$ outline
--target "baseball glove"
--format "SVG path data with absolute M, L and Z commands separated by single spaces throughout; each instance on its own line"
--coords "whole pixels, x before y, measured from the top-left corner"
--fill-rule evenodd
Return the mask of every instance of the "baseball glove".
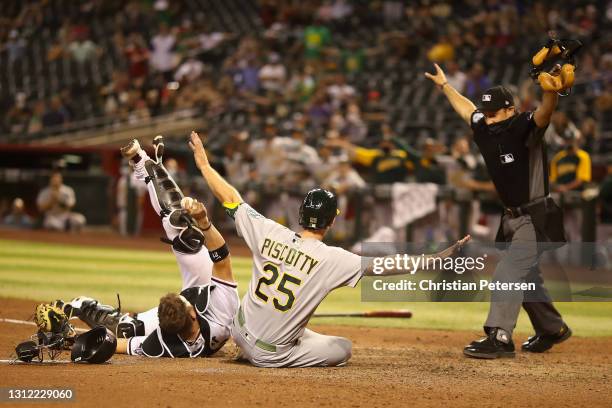
M 562 40 L 556 39 L 554 33 L 550 33 L 551 39 L 532 57 L 532 62 L 531 77 L 538 82 L 544 91 L 548 91 L 561 93 L 568 90 L 573 86 L 575 77 L 574 73 L 576 65 L 575 56 L 582 46 L 581 42 L 577 40 Z
M 40 304 L 36 307 L 33 320 L 41 332 L 59 334 L 66 336 L 73 336 L 75 332 L 73 327 L 70 324 L 66 315 L 59 307 L 48 304 Z

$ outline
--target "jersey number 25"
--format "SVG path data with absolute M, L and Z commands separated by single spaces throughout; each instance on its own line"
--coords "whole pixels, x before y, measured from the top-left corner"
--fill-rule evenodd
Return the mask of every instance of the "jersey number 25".
M 285 312 L 291 309 L 295 300 L 295 296 L 292 290 L 288 289 L 286 285 L 290 283 L 300 286 L 301 282 L 300 279 L 285 273 L 284 272 L 276 288 L 280 292 L 288 296 L 286 301 L 283 305 L 276 296 L 273 299 L 273 304 L 276 309 L 282 312 Z M 269 299 L 269 296 L 262 292 L 262 285 L 268 286 L 276 284 L 280 274 L 278 265 L 271 263 L 265 263 L 262 270 L 272 274 L 268 277 L 264 276 L 259 279 L 255 291 L 256 296 L 267 303 Z

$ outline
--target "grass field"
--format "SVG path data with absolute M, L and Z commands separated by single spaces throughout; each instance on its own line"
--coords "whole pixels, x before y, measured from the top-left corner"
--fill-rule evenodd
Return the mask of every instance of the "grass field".
M 81 295 L 95 297 L 106 303 L 115 304 L 117 291 L 121 296 L 123 308 L 134 312 L 154 306 L 161 295 L 180 289 L 180 279 L 175 259 L 170 252 L 135 250 L 85 246 L 51 244 L 20 241 L 0 240 L 0 297 L 8 297 L 49 301 L 60 298 L 67 299 Z M 324 318 L 316 319 L 317 323 L 349 324 L 354 325 L 480 331 L 488 308 L 488 303 L 388 303 L 360 302 L 360 289 L 343 288 L 332 293 L 321 305 L 319 311 L 354 311 L 397 308 L 413 310 L 413 319 L 380 319 Z M 577 336 L 612 336 L 612 303 L 594 302 L 558 303 L 560 310 Z M 242 257 L 233 257 L 233 263 L 241 295 L 246 291 L 251 272 L 251 259 Z M 522 312 L 517 331 L 527 333 L 531 331 L 527 316 Z

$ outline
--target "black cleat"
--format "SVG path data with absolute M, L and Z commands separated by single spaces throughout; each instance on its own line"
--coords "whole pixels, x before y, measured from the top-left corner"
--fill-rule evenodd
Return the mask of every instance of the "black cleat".
M 571 329 L 564 323 L 559 332 L 552 334 L 534 335 L 536 336 L 529 337 L 527 341 L 522 344 L 521 349 L 524 351 L 536 353 L 541 353 L 546 351 L 553 347 L 553 345 L 561 343 L 571 337 L 572 333 Z
M 497 328 L 491 328 L 486 337 L 479 340 L 474 341 L 464 348 L 464 355 L 474 358 L 487 359 L 493 359 L 503 357 L 509 357 L 511 358 L 515 356 L 515 349 L 514 344 L 509 334 L 505 330 Z

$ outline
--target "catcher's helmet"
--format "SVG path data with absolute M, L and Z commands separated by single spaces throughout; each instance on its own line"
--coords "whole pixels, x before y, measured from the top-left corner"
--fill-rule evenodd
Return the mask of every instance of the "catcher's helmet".
M 309 229 L 320 229 L 328 227 L 331 224 L 338 212 L 337 205 L 337 199 L 334 193 L 324 189 L 319 188 L 308 191 L 299 210 L 299 224 L 303 227 Z
M 71 350 L 71 360 L 74 362 L 86 362 L 94 364 L 103 363 L 110 359 L 115 352 L 117 345 L 117 341 L 115 336 L 103 326 L 99 326 L 78 336 Z

